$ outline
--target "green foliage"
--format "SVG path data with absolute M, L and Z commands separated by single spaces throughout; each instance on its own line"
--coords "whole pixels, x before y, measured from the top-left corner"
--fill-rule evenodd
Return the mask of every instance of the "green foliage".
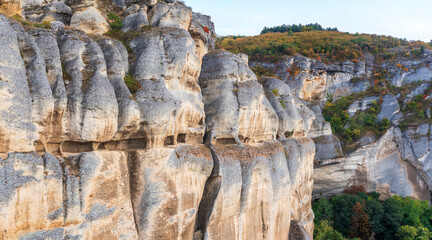
M 384 209 L 381 203 L 372 197 L 366 201 L 366 211 L 370 218 L 371 230 L 371 232 L 375 234 L 375 235 L 379 235 L 385 231 L 385 227 L 382 224 L 383 219 L 384 215 Z
M 324 198 L 320 198 L 315 204 L 314 203 L 312 207 L 315 214 L 315 220 L 316 222 L 327 221 L 332 221 L 333 217 L 333 207 L 329 200 Z
M 109 13 L 108 12 L 107 17 L 108 22 L 112 29 L 121 29 L 123 24 L 121 18 L 117 15 L 113 13 Z
M 280 96 L 279 91 L 278 89 L 273 89 L 272 91 L 273 95 L 276 95 L 274 96 L 279 97 Z
M 396 236 L 401 240 L 415 240 L 418 233 L 418 230 L 414 227 L 406 225 L 401 227 L 400 227 Z
M 407 225 L 403 225 L 405 226 L 400 227 L 397 234 L 395 235 L 401 240 L 428 240 L 432 238 L 432 235 L 430 231 L 426 228 L 422 226 L 415 227 Z
M 24 20 L 21 16 L 17 15 L 12 16 L 12 18 L 20 23 L 22 23 L 20 24 L 28 29 L 41 28 L 50 29 L 51 27 L 51 22 L 49 21 L 36 22 Z
M 124 77 L 124 80 L 131 93 L 134 94 L 138 91 L 140 87 L 141 87 L 139 82 L 135 80 L 133 76 L 130 74 L 129 74 Z
M 328 221 L 324 220 L 322 221 L 320 221 L 316 226 L 315 224 L 314 233 L 314 239 L 317 240 L 343 240 L 345 239 L 342 234 L 332 228 Z
M 400 226 L 403 219 L 402 210 L 402 204 L 394 198 L 389 198 L 383 203 L 384 211 L 384 216 L 382 223 L 385 229 L 386 229 L 383 233 L 379 235 L 381 239 L 390 240 L 394 239 L 395 236 Z
M 283 108 L 287 107 L 285 105 L 285 103 L 282 99 L 278 101 L 280 102 L 280 103 Z
M 406 197 L 394 196 L 383 201 L 379 201 L 380 194 L 374 192 L 366 193 L 359 187 L 347 189 L 348 194 L 333 197 L 329 199 L 320 199 L 314 202 L 312 207 L 315 214 L 315 234 L 320 234 L 321 239 L 333 239 L 326 235 L 324 231 L 331 233 L 337 232 L 342 234 L 342 239 L 357 237 L 360 239 L 369 239 L 371 235 L 376 239 L 390 240 L 397 239 L 431 239 L 431 224 L 432 208 L 427 201 L 416 200 L 410 197 Z
M 274 27 L 263 27 L 265 28 L 261 31 L 261 35 L 269 32 L 273 32 L 286 33 L 284 32 L 293 33 L 299 32 L 314 31 L 338 31 L 338 29 L 336 28 L 323 28 L 320 24 L 316 23 L 315 24 L 311 24 L 303 25 L 302 24 L 296 25 L 297 24 L 289 25 L 282 25 Z

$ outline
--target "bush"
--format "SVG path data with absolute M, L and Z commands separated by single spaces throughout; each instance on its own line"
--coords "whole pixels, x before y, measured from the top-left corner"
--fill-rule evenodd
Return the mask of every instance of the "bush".
M 122 21 L 120 17 L 113 13 L 108 13 L 107 16 L 108 22 L 111 28 L 114 29 L 121 29 L 123 24 L 122 25 Z

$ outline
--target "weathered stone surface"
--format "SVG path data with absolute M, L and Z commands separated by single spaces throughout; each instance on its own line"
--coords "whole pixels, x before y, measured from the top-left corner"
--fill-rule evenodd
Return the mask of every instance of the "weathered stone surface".
M 1 101 L 0 110 L 0 152 L 4 153 L 9 151 L 24 152 L 28 152 L 34 150 L 33 143 L 38 137 L 36 133 L 36 128 L 32 121 L 31 96 L 26 74 L 25 64 L 21 56 L 16 32 L 11 27 L 8 19 L 4 16 L 0 16 L 0 45 L 3 46 L 0 50 L 0 97 Z
M 349 62 L 337 63 L 326 65 L 320 61 L 311 59 L 298 55 L 293 57 L 286 57 L 277 63 L 268 63 L 254 62 L 250 64 L 253 66 L 260 66 L 271 69 L 276 73 L 276 76 L 289 85 L 297 97 L 304 100 L 319 102 L 325 102 L 330 95 L 335 99 L 354 93 L 364 91 L 370 86 L 369 81 L 365 78 L 372 75 L 373 57 L 368 58 L 364 61 L 356 63 Z
M 68 139 L 76 141 L 92 141 L 99 142 L 110 141 L 117 131 L 117 126 L 118 106 L 116 96 L 113 87 L 107 77 L 107 72 L 104 54 L 97 43 L 87 37 L 74 34 L 70 32 L 62 35 L 59 41 L 59 47 L 64 65 L 64 69 L 70 78 L 65 80 L 66 87 L 68 95 L 68 105 L 65 113 L 64 120 L 66 124 L 64 131 Z
M 199 58 L 201 60 L 205 54 L 206 54 L 210 51 L 214 50 L 215 46 L 216 33 L 214 24 L 211 20 L 211 17 L 203 14 L 193 12 L 191 26 L 190 24 L 189 32 L 195 41 L 197 50 L 196 54 Z
M 311 236 L 313 214 L 311 209 L 312 169 L 315 151 L 313 141 L 306 137 L 313 128 L 314 135 L 326 132 L 327 125 L 301 100 L 295 96 L 287 85 L 277 79 L 273 81 L 283 96 L 275 99 L 284 114 L 285 125 L 280 126 L 278 116 L 268 98 L 273 86 L 263 88 L 249 67 L 247 55 L 213 51 L 216 34 L 210 17 L 195 13 L 177 1 L 158 2 L 148 1 L 143 3 L 152 6 L 149 16 L 154 28 L 143 33 L 133 41 L 123 43 L 104 36 L 91 36 L 64 26 L 71 13 L 69 6 L 75 11 L 72 24 L 87 32 L 101 33 L 107 22 L 98 11 L 105 13 L 115 4 L 124 9 L 135 1 L 113 1 L 102 7 L 100 1 L 86 0 L 71 0 L 60 2 L 25 0 L 25 11 L 33 18 L 41 20 L 59 20 L 49 29 L 36 29 L 28 31 L 0 15 L 0 46 L 0 74 L 0 165 L 0 239 L 11 239 L 241 239 L 287 239 L 292 219 Z M 134 5 L 122 16 L 138 15 L 145 23 L 147 8 Z M 137 31 L 142 26 L 125 20 L 124 24 Z M 129 90 L 131 82 L 136 83 L 137 92 Z M 208 135 L 206 145 L 202 145 L 205 131 Z M 99 19 L 103 25 L 93 25 Z
M 150 10 L 149 15 L 149 21 L 152 26 L 159 27 L 167 27 L 180 28 L 186 30 L 188 30 L 192 20 L 192 9 L 181 4 L 175 3 L 166 3 L 158 1 L 154 7 Z
M 308 138 L 292 138 L 281 141 L 282 145 L 284 149 L 287 163 L 290 175 L 291 185 L 291 201 L 290 206 L 291 216 L 291 220 L 295 220 L 299 221 L 306 231 L 309 236 L 313 236 L 313 223 L 314 215 L 311 204 L 312 192 L 314 181 L 313 177 L 314 171 L 313 166 L 315 151 L 314 143 L 312 139 Z
M 141 115 L 141 125 L 140 132 L 147 138 L 149 147 L 158 147 L 175 144 L 179 142 L 195 143 L 201 142 L 204 134 L 204 109 L 201 92 L 198 83 L 198 78 L 200 71 L 199 59 L 195 55 L 195 44 L 189 33 L 181 29 L 155 29 L 132 41 L 131 46 L 137 59 L 133 67 L 134 80 L 139 81 L 141 87 L 136 94 L 136 99 L 139 104 Z
M 316 122 L 315 114 L 300 100 L 294 96 L 290 88 L 283 82 L 274 78 L 260 79 L 264 84 L 266 94 L 273 108 L 277 113 L 279 120 L 278 138 L 281 139 L 292 136 L 305 136 L 312 126 L 312 123 Z M 320 124 L 316 123 L 315 126 Z
M 49 22 L 55 21 L 59 21 L 68 24 L 70 23 L 71 19 L 73 13 L 71 8 L 63 2 L 59 1 L 61 2 L 53 2 L 45 7 L 43 13 L 44 14 L 40 16 L 36 19 L 29 19 L 31 20 L 35 20 L 40 22 L 45 21 L 51 21 Z
M 422 199 L 430 200 L 430 196 L 426 190 L 427 184 L 423 179 L 418 177 L 418 173 L 414 165 L 409 162 L 403 152 L 399 150 L 403 145 L 399 128 L 391 128 L 387 133 L 376 142 L 365 146 L 344 157 L 340 163 L 324 166 L 315 169 L 314 174 L 314 197 L 322 197 L 331 196 L 342 193 L 345 189 L 351 186 L 364 186 L 368 192 L 373 191 L 379 192 L 384 196 L 388 196 L 395 193 L 402 196 L 411 196 Z
M 229 141 L 237 143 L 244 142 L 255 142 L 275 139 L 278 125 L 278 118 L 271 105 L 265 96 L 262 86 L 257 81 L 256 77 L 243 60 L 231 53 L 219 50 L 208 53 L 204 58 L 203 63 L 202 72 L 200 76 L 200 85 L 202 89 L 205 107 L 207 131 L 211 139 L 222 141 Z
M 133 203 L 135 218 L 139 239 L 192 239 L 198 211 L 198 207 L 203 196 L 204 188 L 207 179 L 211 174 L 213 166 L 213 161 L 209 150 L 203 146 L 191 146 L 185 145 L 177 148 L 154 149 L 147 151 L 140 151 L 133 153 L 130 159 L 131 182 L 133 190 L 131 198 Z
M 389 120 L 391 120 L 396 113 L 400 110 L 399 104 L 396 98 L 392 95 L 385 95 L 383 98 L 383 102 L 381 106 L 381 110 L 379 114 L 377 115 L 377 119 L 378 121 L 382 121 L 385 117 L 386 118 Z
M 109 80 L 114 89 L 117 98 L 119 111 L 118 118 L 118 131 L 114 136 L 114 140 L 126 139 L 138 131 L 140 119 L 140 110 L 137 102 L 133 100 L 133 97 L 130 91 L 126 85 L 124 79 L 129 70 L 128 56 L 128 52 L 121 42 L 112 40 L 103 40 L 98 42 L 98 43 L 103 51 L 106 61 Z
M 14 239 L 18 236 L 23 239 L 47 239 L 47 237 L 62 236 L 61 240 L 66 234 L 73 233 L 79 235 L 79 239 L 137 239 L 129 190 L 129 178 L 125 153 L 107 152 L 94 152 L 83 154 L 78 158 L 68 160 L 73 164 L 63 163 L 48 153 L 42 158 L 33 154 L 10 154 L 8 158 L 1 163 L 0 178 L 3 182 L 1 188 L 2 196 L 0 207 L 1 215 L 0 228 L 5 239 Z M 33 203 L 37 201 L 37 206 Z
M 195 234 L 195 239 L 241 239 L 277 239 L 286 237 L 288 233 L 288 228 L 291 217 L 289 200 L 290 194 L 290 179 L 284 151 L 279 142 L 269 142 L 263 144 L 246 146 L 241 150 L 234 146 L 216 146 L 212 148 L 215 164 L 211 177 L 207 183 L 205 193 L 207 202 L 203 202 L 200 207 L 197 230 Z
M 123 23 L 121 30 L 124 32 L 135 31 L 142 29 L 145 26 L 149 25 L 149 24 L 147 17 L 147 12 L 142 10 L 138 12 L 130 15 L 123 19 L 122 23 Z
M 316 152 L 315 159 L 316 161 L 339 158 L 343 156 L 343 151 L 339 140 L 335 135 L 331 134 L 329 135 L 324 135 L 313 139 L 315 144 Z
M 355 101 L 349 106 L 347 111 L 350 117 L 352 117 L 359 111 L 366 111 L 371 105 L 373 101 L 378 102 L 380 98 L 376 97 L 367 97 L 363 99 Z
M 73 27 L 83 31 L 87 33 L 98 34 L 102 34 L 108 31 L 109 30 L 109 26 L 106 20 L 105 19 L 97 9 L 93 7 L 90 7 L 83 11 L 75 12 L 72 16 L 70 25 Z

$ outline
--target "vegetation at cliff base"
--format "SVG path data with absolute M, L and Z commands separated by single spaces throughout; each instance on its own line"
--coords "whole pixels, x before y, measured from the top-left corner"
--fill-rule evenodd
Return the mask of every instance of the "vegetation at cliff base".
M 432 239 L 432 208 L 427 201 L 416 200 L 410 197 L 393 196 L 384 200 L 380 199 L 380 194 L 375 192 L 370 193 L 366 193 L 362 187 L 354 187 L 347 190 L 346 194 L 340 196 L 336 196 L 328 199 L 324 198 L 314 201 L 313 208 L 315 214 L 314 225 L 315 223 L 314 236 L 315 240 L 369 239 L 386 240 L 391 240 L 398 239 L 409 240 Z

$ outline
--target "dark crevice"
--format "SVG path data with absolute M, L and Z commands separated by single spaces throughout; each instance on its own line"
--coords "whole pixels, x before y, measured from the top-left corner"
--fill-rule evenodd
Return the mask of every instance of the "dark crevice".
M 135 226 L 135 230 L 137 231 L 137 235 L 139 233 L 139 229 L 138 220 L 136 216 L 137 206 L 135 206 L 135 195 L 133 191 L 134 189 L 138 189 L 138 184 L 136 178 L 138 175 L 139 177 L 138 172 L 140 168 L 139 164 L 138 153 L 135 151 L 127 153 L 127 165 L 129 176 L 129 188 L 131 205 L 132 207 Z
M 194 240 L 204 239 L 211 214 L 212 214 L 214 207 L 216 201 L 221 188 L 222 178 L 219 174 L 220 169 L 219 168 L 219 160 L 213 146 L 210 142 L 209 144 L 205 145 L 210 149 L 213 160 L 214 165 L 210 176 L 206 181 L 201 201 L 198 208 L 197 219 L 195 227 L 194 236 Z

